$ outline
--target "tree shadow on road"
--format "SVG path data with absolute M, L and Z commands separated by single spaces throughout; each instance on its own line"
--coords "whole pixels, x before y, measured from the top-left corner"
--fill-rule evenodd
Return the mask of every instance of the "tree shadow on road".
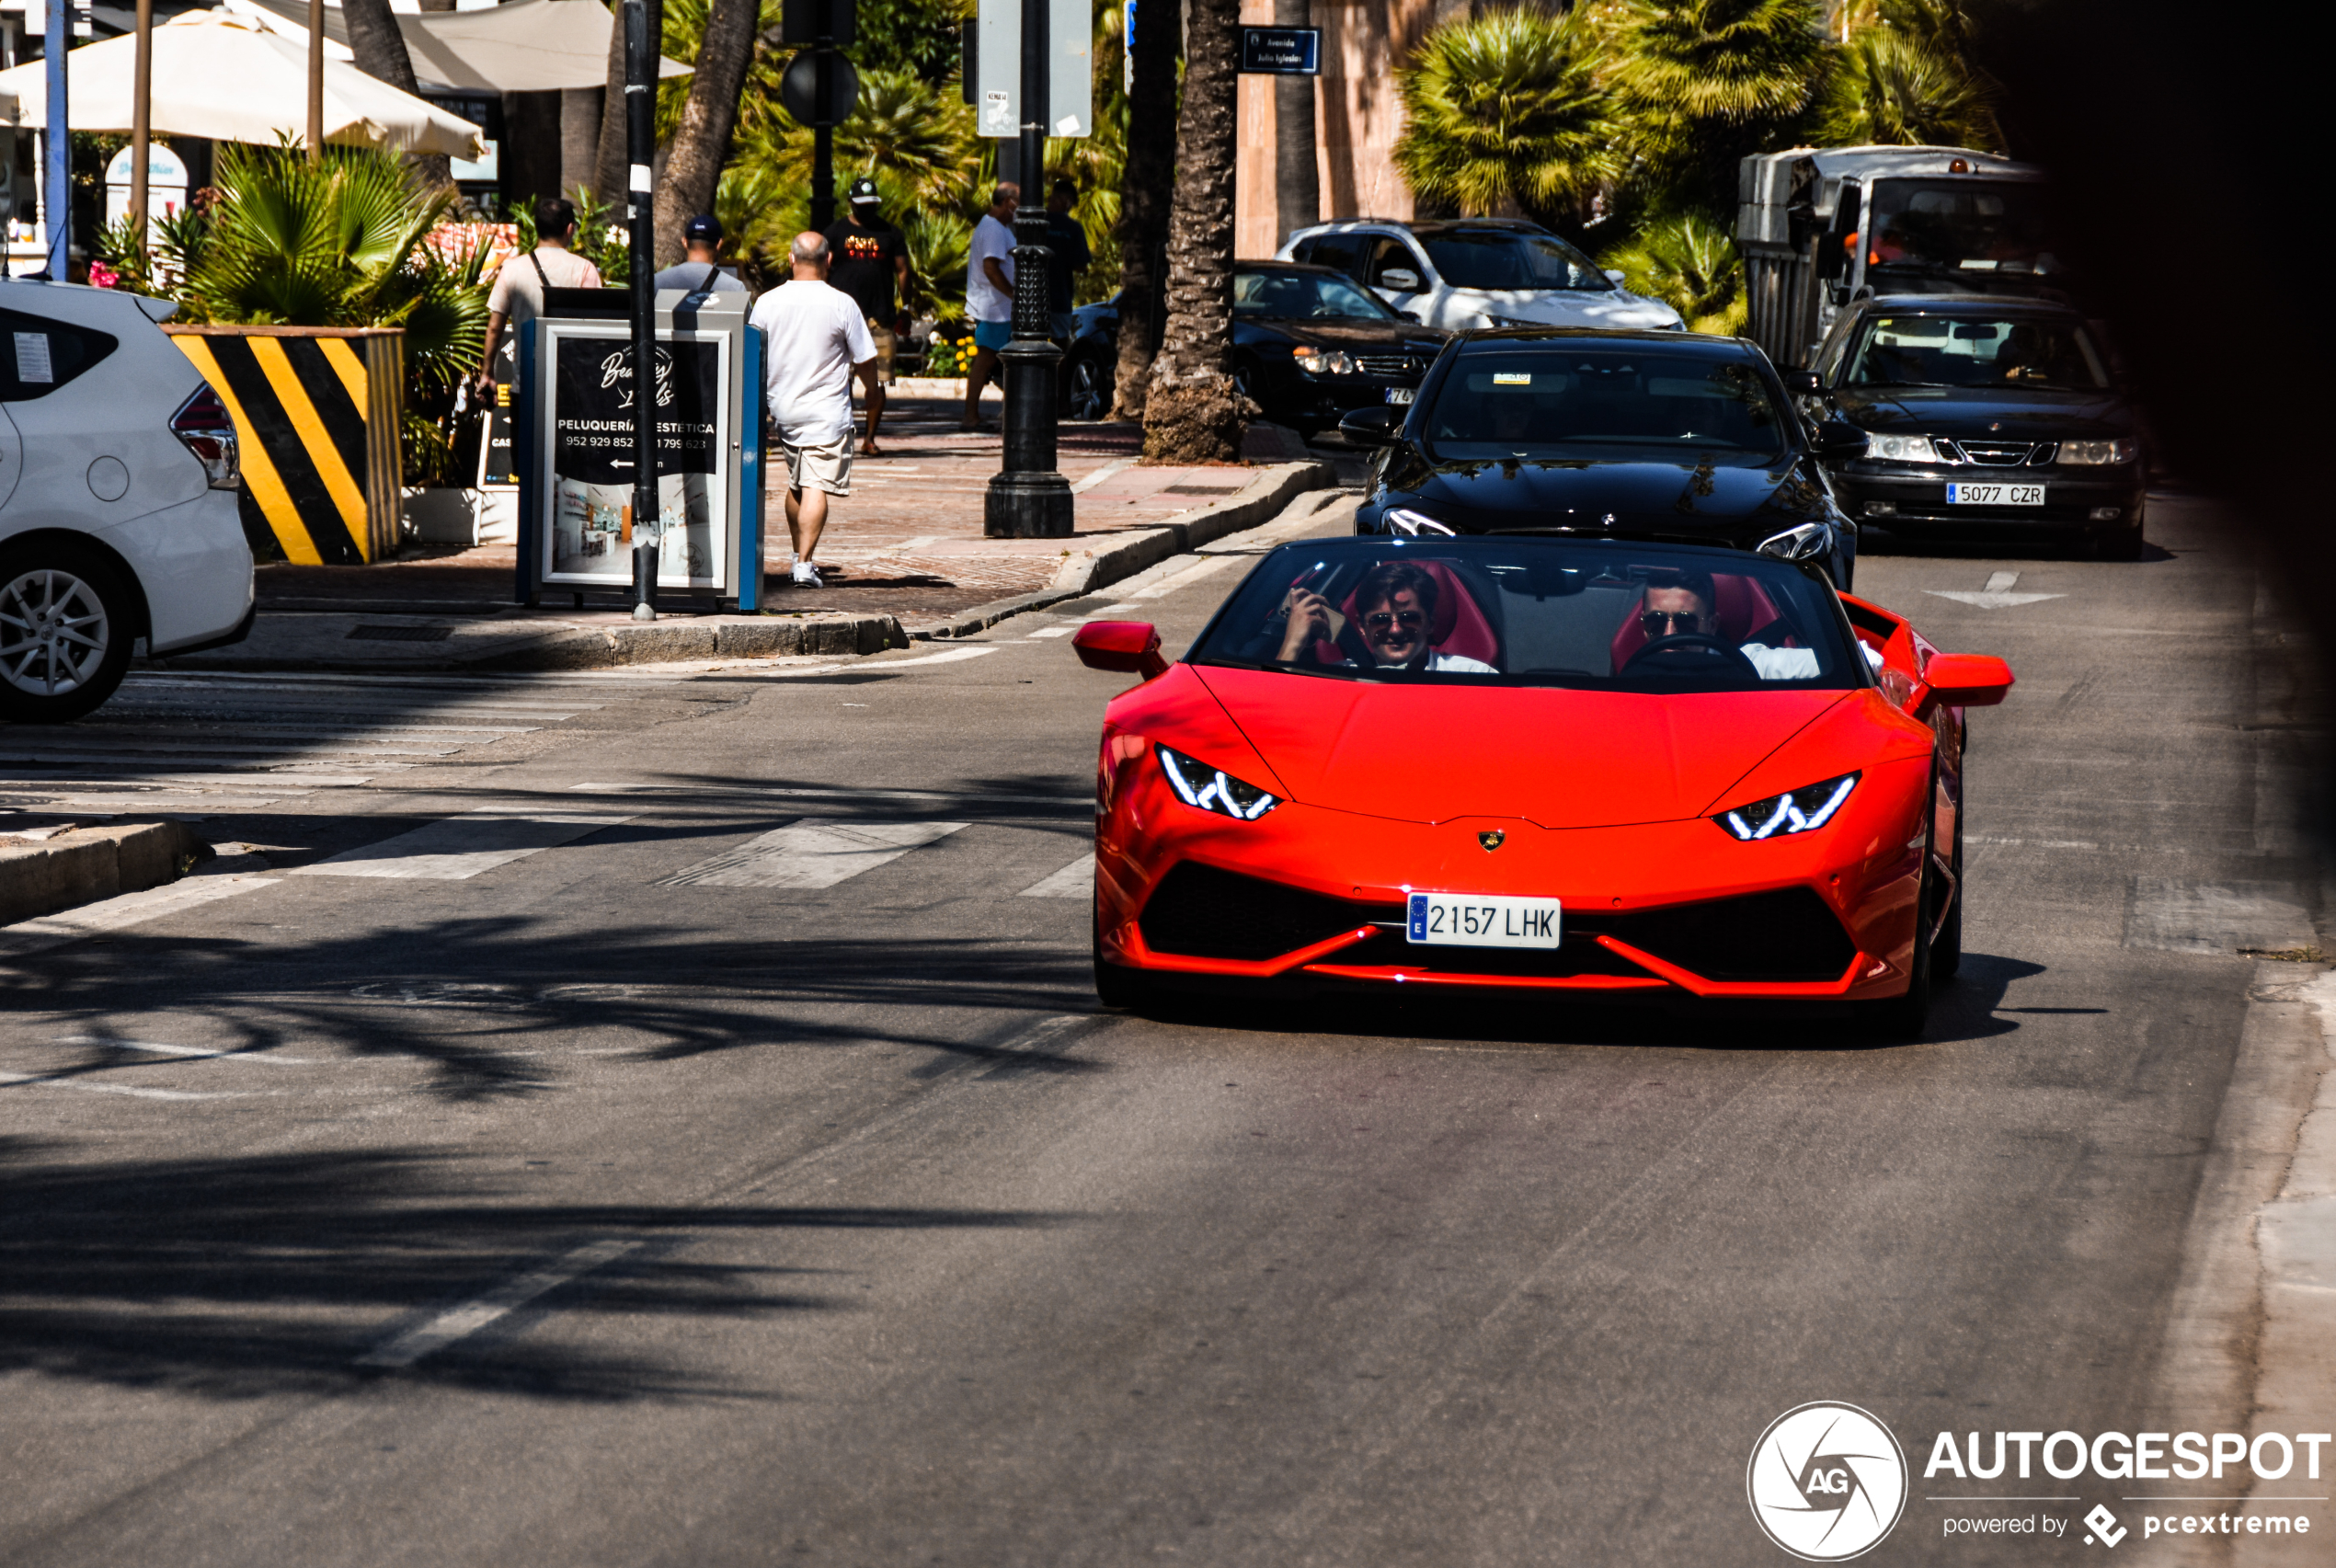
M 350 1151 L 240 1158 L 87 1162 L 40 1139 L 0 1139 L 0 1368 L 228 1399 L 347 1388 L 372 1376 L 355 1362 L 385 1338 L 595 1239 L 643 1242 L 632 1257 L 564 1285 L 527 1306 L 601 1316 L 743 1320 L 846 1308 L 842 1298 L 823 1293 L 833 1269 L 689 1261 L 686 1243 L 726 1235 L 755 1237 L 783 1253 L 789 1233 L 1052 1227 L 1074 1217 L 1025 1211 L 542 1202 L 441 1155 L 418 1150 Z M 784 1397 L 714 1381 L 670 1358 L 582 1348 L 589 1334 L 515 1336 L 516 1314 L 491 1345 L 472 1340 L 398 1370 L 397 1376 L 448 1386 L 498 1389 L 566 1400 Z

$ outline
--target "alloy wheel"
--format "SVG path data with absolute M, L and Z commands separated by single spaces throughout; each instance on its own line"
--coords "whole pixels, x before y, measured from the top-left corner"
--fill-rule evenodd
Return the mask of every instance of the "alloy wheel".
M 67 570 L 45 567 L 25 572 L 0 589 L 0 677 L 18 691 L 35 696 L 56 697 L 78 691 L 97 676 L 111 645 L 111 625 L 101 596 L 92 585 Z

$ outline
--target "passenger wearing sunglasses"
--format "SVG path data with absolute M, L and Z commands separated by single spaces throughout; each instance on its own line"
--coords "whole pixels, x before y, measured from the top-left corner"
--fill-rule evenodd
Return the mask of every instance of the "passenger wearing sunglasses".
M 1436 653 L 1428 641 L 1440 591 L 1437 578 L 1425 570 L 1404 562 L 1381 562 L 1364 574 L 1353 601 L 1363 649 L 1375 667 L 1457 673 L 1498 673 L 1494 666 L 1465 656 Z M 1302 587 L 1291 591 L 1287 607 L 1288 622 L 1278 655 L 1282 662 L 1306 661 L 1315 642 L 1336 642 L 1334 612 L 1324 597 Z
M 1719 620 L 1714 609 L 1716 591 L 1710 578 L 1696 572 L 1673 574 L 1667 587 L 1650 581 L 1643 595 L 1639 624 L 1649 645 L 1669 637 L 1694 637 L 1720 642 Z M 1821 673 L 1816 653 L 1810 648 L 1773 647 L 1754 641 L 1738 645 L 1738 650 L 1764 681 L 1814 679 Z

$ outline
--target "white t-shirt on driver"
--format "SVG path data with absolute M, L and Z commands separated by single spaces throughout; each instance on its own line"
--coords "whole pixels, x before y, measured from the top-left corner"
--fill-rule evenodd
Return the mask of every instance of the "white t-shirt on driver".
M 876 351 L 861 310 L 851 297 L 822 280 L 797 279 L 762 294 L 751 310 L 749 325 L 764 335 L 766 406 L 780 441 L 790 446 L 818 445 L 838 439 L 853 428 L 850 385 L 853 366 L 874 359 Z

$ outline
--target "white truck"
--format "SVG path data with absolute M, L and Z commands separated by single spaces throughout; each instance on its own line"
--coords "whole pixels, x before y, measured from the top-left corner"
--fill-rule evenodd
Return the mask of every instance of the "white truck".
M 2066 298 L 2067 269 L 2053 247 L 2049 187 L 2042 169 L 1973 149 L 1928 146 L 1859 146 L 1831 149 L 1800 148 L 1742 159 L 1737 238 L 1746 269 L 1749 312 L 1747 332 L 1780 367 L 1806 367 L 1841 307 L 1861 295 L 2013 294 Z

